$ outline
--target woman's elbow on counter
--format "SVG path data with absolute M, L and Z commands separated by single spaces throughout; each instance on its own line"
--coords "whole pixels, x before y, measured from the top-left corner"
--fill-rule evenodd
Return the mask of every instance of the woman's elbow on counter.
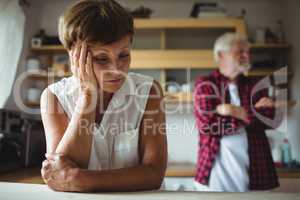
M 161 185 L 162 185 L 165 173 L 165 169 L 159 169 L 152 166 L 151 168 L 152 172 L 153 173 L 149 173 L 148 176 L 150 177 L 151 181 L 149 181 L 149 185 L 147 186 L 150 187 L 146 189 L 151 190 L 156 190 L 160 189 Z

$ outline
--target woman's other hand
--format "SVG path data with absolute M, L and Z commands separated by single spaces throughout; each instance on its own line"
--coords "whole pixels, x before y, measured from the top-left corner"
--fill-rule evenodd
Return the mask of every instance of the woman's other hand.
M 43 162 L 41 171 L 42 177 L 45 183 L 52 189 L 58 191 L 79 191 L 80 189 L 76 184 L 76 173 L 77 175 L 79 169 L 77 165 L 66 156 L 61 154 L 46 154 L 47 159 Z

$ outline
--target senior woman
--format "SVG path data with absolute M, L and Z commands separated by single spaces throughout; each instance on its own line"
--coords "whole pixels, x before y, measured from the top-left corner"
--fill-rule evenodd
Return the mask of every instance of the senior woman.
M 71 70 L 73 75 L 48 86 L 43 93 L 41 99 L 42 119 L 45 131 L 47 144 L 47 154 L 41 170 L 42 176 L 46 184 L 51 188 L 58 191 L 74 191 L 78 192 L 101 191 L 130 191 L 158 189 L 161 185 L 165 172 L 167 159 L 167 144 L 165 132 L 165 119 L 162 89 L 159 84 L 150 77 L 129 72 L 131 43 L 134 35 L 133 18 L 126 10 L 113 0 L 85 0 L 76 3 L 68 8 L 61 17 L 59 23 L 59 33 L 60 39 L 70 56 Z

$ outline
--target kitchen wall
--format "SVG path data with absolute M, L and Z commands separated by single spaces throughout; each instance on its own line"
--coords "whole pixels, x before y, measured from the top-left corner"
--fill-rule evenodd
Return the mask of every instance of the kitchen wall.
M 294 77 L 300 76 L 300 69 L 296 68 L 299 63 L 299 58 L 295 55 L 299 55 L 299 28 L 296 27 L 299 16 L 297 9 L 299 6 L 299 1 L 295 0 L 289 0 L 287 1 L 279 0 L 217 0 L 227 8 L 230 16 L 239 16 L 243 7 L 247 12 L 246 17 L 248 29 L 252 38 L 257 28 L 269 26 L 274 30 L 278 19 L 283 19 L 288 41 L 293 44 L 292 56 L 291 57 L 292 66 L 295 72 Z M 197 145 L 198 141 L 197 136 L 197 130 L 195 129 L 192 109 L 190 108 L 167 115 L 169 146 L 169 153 L 171 161 L 196 162 Z M 66 1 L 68 0 L 29 0 L 31 7 L 25 9 L 27 14 L 26 43 L 24 46 L 24 51 L 19 68 L 20 73 L 25 70 L 25 62 L 28 51 L 30 39 L 40 28 L 44 28 L 49 35 L 57 35 L 57 25 L 58 17 L 67 5 L 75 0 Z M 127 7 L 132 9 L 142 5 L 149 7 L 154 10 L 152 18 L 183 18 L 189 16 L 193 3 L 200 1 L 188 0 L 119 0 L 120 3 Z M 300 117 L 300 111 L 299 106 L 291 111 L 288 122 L 288 134 L 291 139 L 294 157 L 300 161 L 300 137 L 297 131 L 300 127 L 298 120 Z M 293 78 L 292 87 L 293 98 L 300 99 L 299 93 L 296 92 L 299 84 L 299 79 Z M 152 40 L 156 40 L 151 38 L 140 42 L 146 41 L 141 45 L 149 45 L 153 44 Z M 16 105 L 11 100 L 7 107 L 12 109 L 16 109 Z M 172 129 L 175 124 L 176 129 Z M 208 1 L 215 2 L 213 0 Z
M 250 0 L 217 0 L 217 1 L 226 6 L 229 15 L 235 16 L 239 16 L 243 7 L 247 10 L 247 22 L 249 26 L 250 33 L 253 33 L 256 28 L 261 27 L 269 26 L 273 27 L 278 19 L 282 18 L 282 0 Z M 142 0 L 117 0 L 123 5 L 131 9 L 138 7 L 141 5 L 148 7 L 154 10 L 152 17 L 157 18 L 169 18 L 188 17 L 190 13 L 192 6 L 194 2 L 199 2 L 201 1 L 189 0 Z M 57 17 L 64 9 L 68 4 L 76 1 L 72 0 L 48 0 L 41 1 L 35 0 L 31 0 L 32 4 L 32 7 L 35 11 L 35 16 L 38 16 L 39 22 L 37 28 L 42 27 L 46 29 L 50 34 L 57 34 Z M 204 2 L 217 2 L 214 0 L 207 0 Z
M 288 117 L 287 130 L 287 134 L 290 142 L 292 146 L 292 155 L 294 159 L 300 161 L 300 107 L 299 103 L 300 101 L 300 67 L 299 69 L 300 63 L 300 28 L 299 23 L 300 15 L 299 11 L 300 7 L 300 0 L 289 0 L 284 3 L 283 9 L 283 13 L 285 25 L 286 39 L 293 46 L 290 59 L 291 66 L 293 71 L 293 75 L 291 79 L 291 95 L 292 99 L 298 100 L 298 104 L 295 107 L 291 109 Z

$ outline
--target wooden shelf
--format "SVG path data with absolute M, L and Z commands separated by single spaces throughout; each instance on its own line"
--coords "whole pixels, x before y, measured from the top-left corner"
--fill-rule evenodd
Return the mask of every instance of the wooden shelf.
M 44 45 L 40 47 L 35 47 L 31 48 L 32 51 L 36 51 L 41 52 L 45 51 L 46 52 L 52 51 L 55 52 L 60 51 L 66 53 L 66 49 L 61 45 Z M 252 44 L 251 43 L 250 48 L 289 48 L 292 47 L 288 44 Z
M 254 48 L 252 49 L 259 48 L 267 48 L 265 49 L 272 48 L 291 48 L 292 46 L 290 44 L 286 43 L 252 43 L 251 45 L 250 43 L 250 48 Z M 62 45 L 44 45 L 40 47 L 31 48 L 31 50 L 36 51 L 66 51 Z
M 207 69 L 216 69 L 217 67 L 214 61 L 213 56 L 213 50 L 191 50 L 187 49 L 185 50 L 131 50 L 131 68 L 134 69 L 179 69 L 186 68 Z M 60 52 L 64 51 L 63 46 L 44 46 L 40 48 L 33 48 L 32 51 L 39 52 Z
M 131 68 L 134 69 L 181 69 L 185 68 L 198 69 L 215 69 L 218 67 L 214 61 L 213 54 L 213 50 L 193 50 L 189 49 L 175 50 L 156 50 L 132 50 L 131 53 L 132 58 L 131 63 Z M 40 53 L 50 53 L 48 52 L 57 53 L 66 53 L 65 49 L 61 46 L 43 46 L 39 48 L 32 48 L 32 51 Z M 276 44 L 263 45 L 259 44 L 255 44 L 250 48 L 259 49 L 268 48 L 272 49 L 281 48 L 288 48 L 288 44 L 284 45 Z M 265 68 L 258 70 L 254 70 L 248 74 L 251 75 L 256 75 L 260 76 L 265 75 L 270 75 L 273 71 L 269 68 Z
M 28 77 L 32 79 L 46 79 L 55 77 L 53 78 L 55 79 L 60 78 L 67 77 L 72 75 L 71 72 L 62 73 L 60 74 L 56 74 L 52 72 L 48 72 L 44 70 L 40 70 L 42 71 L 28 71 L 27 74 L 28 72 Z
M 157 18 L 147 19 L 135 19 L 134 22 L 135 29 L 140 30 L 152 30 L 154 29 L 160 31 L 160 49 L 133 49 L 131 52 L 131 62 L 130 69 L 149 70 L 160 70 L 160 82 L 165 85 L 166 81 L 166 70 L 171 69 L 199 69 L 210 70 L 217 69 L 217 65 L 214 61 L 213 53 L 213 49 L 166 49 L 166 30 L 169 29 L 231 29 L 244 35 L 247 36 L 246 28 L 244 20 L 239 18 L 221 17 L 216 18 L 204 18 L 198 19 L 192 18 L 170 19 L 161 19 Z M 192 93 L 184 93 L 180 92 L 174 94 L 166 93 L 166 102 L 171 103 L 189 103 L 193 102 L 193 97 Z M 63 46 L 59 45 L 55 46 L 43 46 L 39 48 L 31 48 L 32 52 L 50 54 L 50 55 L 61 53 L 67 53 Z M 255 43 L 250 46 L 252 50 L 268 49 L 266 50 L 286 49 L 291 48 L 291 45 L 285 43 L 281 44 L 273 44 Z M 264 68 L 262 69 L 255 69 L 249 72 L 248 76 L 267 76 L 272 74 L 276 69 Z M 32 78 L 41 79 L 48 79 L 48 74 L 36 74 L 31 76 Z M 61 78 L 62 76 L 53 75 L 58 78 Z M 66 74 L 67 77 L 70 74 Z
M 31 51 L 37 53 L 53 53 L 51 54 L 60 53 L 67 53 L 66 49 L 61 45 L 44 45 L 40 47 L 35 47 L 31 48 Z
M 179 163 L 175 164 L 169 164 L 167 167 L 166 173 L 165 176 L 170 177 L 194 177 L 196 174 L 196 165 L 191 163 Z
M 182 69 L 186 68 L 195 69 L 216 69 L 217 67 L 214 61 L 212 50 L 196 50 L 186 49 L 176 50 L 164 49 L 165 45 L 165 32 L 162 32 L 161 36 L 162 44 L 162 49 L 144 50 L 140 50 L 132 49 L 132 56 L 131 69 Z M 234 29 L 238 32 L 246 35 L 245 23 L 243 19 L 226 17 L 220 17 L 216 18 L 208 18 L 196 19 L 192 18 L 166 19 L 135 19 L 134 24 L 136 29 L 159 29 L 163 31 L 166 29 L 185 29 L 189 28 L 198 29 Z M 49 46 L 44 46 L 37 48 L 32 48 L 31 51 L 38 53 L 67 53 L 63 46 L 59 45 L 51 45 Z M 291 47 L 291 45 L 285 43 L 281 44 L 273 43 L 275 44 L 255 43 L 251 45 L 251 49 L 255 50 L 262 49 L 286 49 Z M 250 75 L 269 75 L 271 72 L 267 70 L 256 70 L 248 74 Z
M 198 29 L 234 29 L 241 34 L 246 35 L 245 23 L 243 19 L 226 17 L 220 18 L 211 18 L 195 19 L 191 18 L 171 19 L 134 19 L 134 25 L 136 29 L 160 29 L 164 30 L 165 29 L 185 29 L 189 28 Z M 66 53 L 66 50 L 60 45 L 47 45 L 49 46 L 44 46 L 36 48 L 31 48 L 31 51 L 41 53 Z
M 131 68 L 134 69 L 182 69 L 186 68 L 205 69 L 216 69 L 217 67 L 214 61 L 213 56 L 213 52 L 210 50 L 133 50 L 132 53 Z
M 276 69 L 268 68 L 264 68 L 260 69 L 253 69 L 248 72 L 247 76 L 267 76 L 271 75 L 275 70 L 276 72 Z
M 234 29 L 238 32 L 242 34 L 246 35 L 245 25 L 243 19 L 226 17 L 219 17 L 215 18 L 209 18 L 195 19 L 191 18 L 181 19 L 135 19 L 134 24 L 136 29 L 177 29 L 196 28 L 201 29 L 199 28 L 208 29 Z
M 165 102 L 168 103 L 192 103 L 193 101 L 193 93 L 191 92 L 186 92 L 170 93 L 166 92 L 165 95 Z
M 39 107 L 40 107 L 40 102 L 25 102 L 24 104 L 28 107 L 34 108 Z
M 265 76 L 274 75 L 272 74 L 278 70 L 280 69 L 278 68 L 271 68 L 263 67 L 265 68 L 255 69 L 251 69 L 246 76 Z M 291 72 L 288 72 L 287 76 L 288 74 L 288 76 L 292 75 Z M 278 74 L 277 72 L 277 75 L 286 75 L 284 74 Z
M 276 106 L 280 106 L 284 107 L 291 108 L 295 107 L 297 105 L 297 101 L 295 100 L 290 100 L 288 101 L 280 101 L 276 102 Z
M 290 44 L 284 43 L 273 43 L 267 44 L 269 43 L 253 43 L 255 44 L 251 44 L 250 47 L 250 48 L 254 50 L 257 49 L 288 49 L 292 47 Z
M 292 47 L 290 44 L 284 43 L 269 43 L 271 44 L 263 43 L 252 43 L 254 44 L 250 44 L 250 48 L 253 49 L 288 49 Z M 67 53 L 65 48 L 61 45 L 44 45 L 40 47 L 31 48 L 32 51 L 39 52 L 43 52 L 50 53 L 48 52 L 57 53 Z M 137 49 L 136 51 L 138 51 Z M 183 51 L 185 51 L 184 49 Z

